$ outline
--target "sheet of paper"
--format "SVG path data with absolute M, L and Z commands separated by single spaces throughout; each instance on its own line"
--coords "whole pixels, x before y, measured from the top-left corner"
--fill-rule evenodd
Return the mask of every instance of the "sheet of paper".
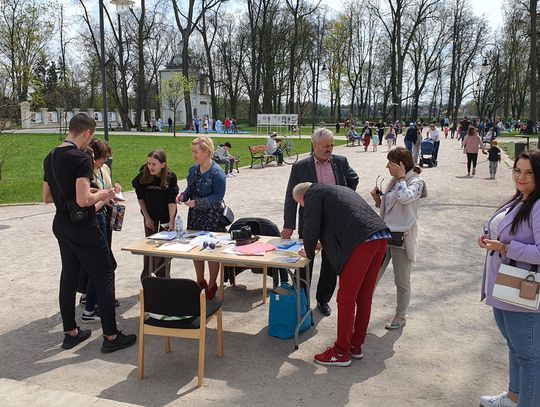
M 156 233 L 148 237 L 149 239 L 162 240 L 172 240 L 176 239 L 177 236 L 176 231 L 162 231 L 157 233 Z
M 212 232 L 204 231 L 197 231 L 195 232 L 194 232 L 187 234 L 184 235 L 185 238 L 194 238 L 200 236 L 211 236 L 212 234 Z
M 120 191 L 115 194 L 115 200 L 120 201 L 125 201 L 125 198 L 123 196 L 121 191 Z
M 192 244 L 186 244 L 175 242 L 173 243 L 165 243 L 158 247 L 159 250 L 169 251 L 184 252 L 188 252 L 194 248 L 196 246 Z
M 302 248 L 303 250 L 303 245 L 298 243 L 284 250 L 278 248 L 278 252 L 279 251 L 290 254 L 294 254 L 298 255 L 299 252 Z
M 235 250 L 236 247 L 235 244 L 224 249 L 222 252 L 223 253 L 241 256 L 246 256 L 246 254 L 240 253 L 236 251 Z M 265 254 L 265 252 L 260 252 L 262 253 L 255 253 L 249 255 L 258 256 L 264 256 Z
M 197 245 L 201 246 L 205 243 L 204 242 L 212 243 L 216 243 L 220 242 L 220 240 L 209 235 L 206 235 L 202 236 L 198 236 L 193 238 L 190 243 L 193 245 Z

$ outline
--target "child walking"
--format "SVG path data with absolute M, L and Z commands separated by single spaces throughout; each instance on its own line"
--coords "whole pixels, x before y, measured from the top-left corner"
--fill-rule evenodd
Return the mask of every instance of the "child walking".
M 495 179 L 496 172 L 497 170 L 498 164 L 501 160 L 501 154 L 500 150 L 497 146 L 498 142 L 496 140 L 492 140 L 494 141 L 491 141 L 491 146 L 488 150 L 488 156 L 490 176 L 490 179 Z
M 372 136 L 372 140 L 373 151 L 376 152 L 379 144 L 379 138 L 378 134 L 374 133 Z

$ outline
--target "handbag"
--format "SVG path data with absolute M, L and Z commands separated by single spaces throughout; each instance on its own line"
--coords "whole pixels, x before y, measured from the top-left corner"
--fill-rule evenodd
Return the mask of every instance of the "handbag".
M 297 309 L 296 288 L 288 283 L 282 283 L 277 290 L 279 293 L 272 291 L 270 295 L 269 320 L 268 325 L 268 335 L 283 339 L 288 339 L 294 337 L 297 324 Z M 307 298 L 303 288 L 300 290 L 301 306 L 301 315 L 303 316 L 308 312 L 307 303 Z M 302 323 L 298 332 L 303 332 L 311 326 L 312 320 L 312 315 L 310 312 L 309 315 Z
M 51 152 L 51 168 L 55 183 L 64 201 L 68 211 L 71 222 L 78 223 L 86 222 L 88 219 L 88 212 L 87 208 L 80 207 L 75 201 L 69 199 L 65 194 L 58 180 L 55 169 L 55 165 L 54 154 L 56 151 L 56 149 Z
M 391 237 L 388 241 L 388 245 L 389 245 L 397 247 L 402 247 L 404 242 L 404 232 L 394 232 L 390 231 Z
M 219 222 L 221 227 L 226 227 L 233 223 L 234 219 L 235 219 L 233 211 L 223 202 L 221 203 L 223 209 L 219 220 Z
M 529 310 L 538 310 L 540 305 L 540 276 L 537 272 L 537 265 L 531 265 L 530 270 L 515 267 L 516 262 L 512 259 L 509 264 L 505 264 L 501 263 L 497 275 L 492 295 L 496 299 L 505 303 L 525 308 Z

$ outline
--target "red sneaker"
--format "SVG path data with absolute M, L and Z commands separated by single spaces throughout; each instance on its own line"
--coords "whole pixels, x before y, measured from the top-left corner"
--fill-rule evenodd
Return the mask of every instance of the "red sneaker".
M 351 357 L 354 359 L 363 359 L 364 355 L 363 356 L 362 350 L 360 346 L 351 346 L 350 353 Z
M 341 353 L 335 347 L 331 347 L 324 352 L 320 354 L 314 356 L 314 361 L 320 364 L 327 365 L 332 365 L 345 367 L 351 365 L 351 359 L 348 353 L 347 354 Z

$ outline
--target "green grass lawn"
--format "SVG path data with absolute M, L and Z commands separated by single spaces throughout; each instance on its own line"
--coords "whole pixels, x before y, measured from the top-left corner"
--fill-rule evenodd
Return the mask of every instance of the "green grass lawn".
M 59 143 L 58 134 L 18 134 L 4 136 L 0 143 L 0 153 L 7 146 L 9 150 L 2 171 L 2 180 L 0 180 L 0 204 L 41 202 L 41 197 L 43 174 L 43 158 Z M 132 135 L 120 135 L 110 134 L 109 141 L 113 150 L 114 159 L 112 168 L 114 181 L 120 183 L 125 191 L 132 190 L 131 181 L 137 174 L 139 169 L 146 161 L 147 154 L 154 149 L 159 148 L 166 150 L 168 158 L 168 164 L 181 180 L 187 176 L 188 168 L 194 163 L 191 154 L 191 142 L 194 136 L 163 137 Z M 250 165 L 250 154 L 247 146 L 265 144 L 263 140 L 234 138 L 229 140 L 232 145 L 231 153 L 240 156 L 240 166 Z M 300 153 L 310 152 L 310 139 L 294 139 L 294 148 Z M 226 137 L 217 137 L 213 139 L 215 146 L 228 140 Z M 346 143 L 336 140 L 337 145 Z

